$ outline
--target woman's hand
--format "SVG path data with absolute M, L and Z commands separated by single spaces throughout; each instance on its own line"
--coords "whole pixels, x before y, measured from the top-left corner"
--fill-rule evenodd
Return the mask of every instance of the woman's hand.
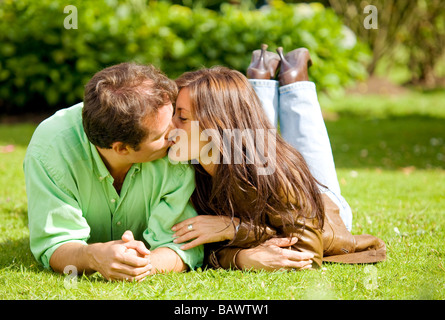
M 239 218 L 233 218 L 233 224 L 230 217 L 224 216 L 200 215 L 195 217 L 185 220 L 173 226 L 172 229 L 176 233 L 172 236 L 177 238 L 172 242 L 177 243 L 181 243 L 192 240 L 194 240 L 181 246 L 181 250 L 186 250 L 203 244 L 224 241 L 233 239 L 235 232 L 235 228 L 239 223 Z
M 307 252 L 300 252 L 292 250 L 289 247 L 297 242 L 298 238 L 273 238 L 266 241 L 262 244 L 256 247 L 248 249 L 244 249 L 239 252 L 236 257 L 236 265 L 241 269 L 247 270 L 251 269 L 272 271 L 277 270 L 290 270 L 294 269 L 299 270 L 303 270 L 312 268 L 312 260 L 314 254 Z

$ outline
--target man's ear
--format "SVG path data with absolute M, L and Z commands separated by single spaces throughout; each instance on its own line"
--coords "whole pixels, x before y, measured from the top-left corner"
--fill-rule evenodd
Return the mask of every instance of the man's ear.
M 112 148 L 117 154 L 122 155 L 128 155 L 130 147 L 127 145 L 121 142 L 115 142 L 112 144 Z

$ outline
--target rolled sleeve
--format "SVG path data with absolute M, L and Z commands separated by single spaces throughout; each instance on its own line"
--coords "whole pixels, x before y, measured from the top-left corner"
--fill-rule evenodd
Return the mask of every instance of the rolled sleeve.
M 149 245 L 151 250 L 161 247 L 166 247 L 174 250 L 183 261 L 192 270 L 202 265 L 204 256 L 204 249 L 202 245 L 186 250 L 180 250 L 181 244 L 177 244 L 173 242 L 173 236 L 174 232 L 171 229 L 174 225 L 182 221 L 198 215 L 189 200 L 194 188 L 193 172 L 191 168 L 187 172 L 182 175 L 180 181 L 175 189 L 163 196 L 159 202 L 151 211 L 148 223 L 148 227 L 143 234 L 144 238 Z
M 50 268 L 49 262 L 52 255 L 57 248 L 61 245 L 68 242 L 79 242 L 86 245 L 90 232 L 90 228 L 87 222 L 83 216 L 79 205 L 73 195 L 66 191 L 59 180 L 57 179 L 58 175 L 53 172 L 44 165 L 41 160 L 36 157 L 31 155 L 26 155 L 24 163 L 25 178 L 28 200 L 28 212 L 30 236 L 30 247 L 33 254 L 37 261 L 41 263 L 46 268 Z
M 174 232 L 171 229 L 172 226 L 184 220 L 195 216 L 196 214 L 193 208 L 188 205 L 178 214 L 178 207 L 172 206 L 167 201 L 162 201 L 157 208 L 153 211 L 149 220 L 148 227 L 144 233 L 144 238 L 150 246 L 150 251 L 160 247 L 166 247 L 171 249 L 176 252 L 183 261 L 192 270 L 202 265 L 203 257 L 203 246 L 199 246 L 186 250 L 181 250 L 180 247 L 184 244 L 177 244 L 173 242 L 174 238 L 173 237 Z

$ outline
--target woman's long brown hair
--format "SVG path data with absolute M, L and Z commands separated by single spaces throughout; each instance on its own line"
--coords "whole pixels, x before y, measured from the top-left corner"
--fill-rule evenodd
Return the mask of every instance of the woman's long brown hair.
M 301 154 L 285 141 L 280 135 L 276 133 L 276 139 L 267 139 L 268 148 L 273 147 L 276 151 L 274 159 L 275 171 L 270 174 L 260 174 L 261 167 L 248 161 L 248 156 L 258 153 L 253 144 L 243 139 L 240 149 L 242 156 L 241 163 L 233 161 L 217 164 L 214 176 L 210 176 L 201 165 L 195 165 L 196 177 L 196 189 L 191 200 L 199 214 L 216 214 L 239 218 L 253 228 L 257 242 L 264 238 L 267 226 L 272 219 L 282 219 L 283 230 L 277 230 L 277 236 L 295 235 L 296 218 L 304 223 L 308 219 L 315 219 L 321 229 L 324 217 L 323 204 L 317 181 L 311 174 L 307 165 Z M 201 130 L 212 129 L 220 135 L 215 138 L 224 141 L 223 132 L 227 129 L 238 129 L 242 132 L 247 129 L 255 130 L 262 129 L 266 132 L 270 129 L 275 129 L 269 121 L 253 88 L 244 75 L 237 71 L 220 66 L 185 73 L 175 81 L 180 89 L 185 87 L 189 89 L 194 119 L 198 121 Z M 220 146 L 220 156 L 227 156 L 227 151 Z

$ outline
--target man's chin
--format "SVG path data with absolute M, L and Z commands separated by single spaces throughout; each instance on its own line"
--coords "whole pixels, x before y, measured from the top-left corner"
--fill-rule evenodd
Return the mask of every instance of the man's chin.
M 146 162 L 149 162 L 161 159 L 167 156 L 167 150 L 165 150 L 165 151 L 161 153 L 161 152 L 151 156 Z
M 173 151 L 172 152 L 167 152 L 169 161 L 174 164 L 178 163 L 179 162 L 186 162 L 190 160 L 187 158 L 181 157 L 177 157 L 179 156 L 175 155 Z M 170 147 L 169 150 L 170 151 Z

